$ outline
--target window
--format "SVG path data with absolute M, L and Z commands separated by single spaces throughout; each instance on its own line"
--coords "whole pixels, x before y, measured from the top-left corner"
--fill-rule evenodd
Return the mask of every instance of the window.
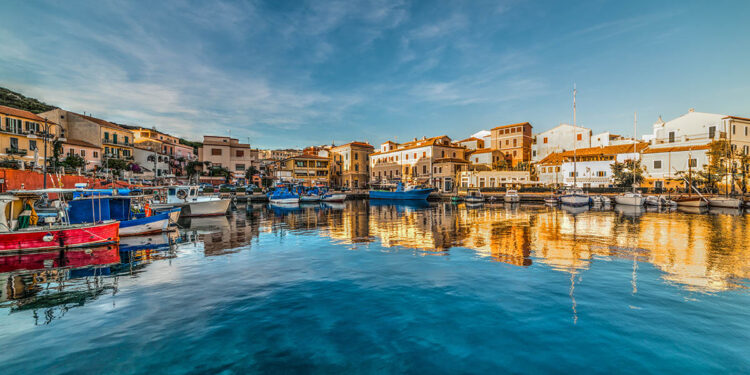
M 597 171 L 597 177 L 606 177 L 606 171 Z
M 456 158 L 456 154 L 457 153 L 453 152 L 452 157 L 455 158 Z
M 543 139 L 543 143 L 546 144 L 548 143 L 548 137 L 544 137 Z
M 689 159 L 689 166 L 692 167 L 697 167 L 697 159 Z
M 733 124 L 732 127 L 732 134 L 736 134 L 736 125 Z
M 355 167 L 355 171 L 359 171 L 359 164 L 355 164 L 354 167 Z
M 426 152 L 423 152 L 423 157 L 426 157 Z
M 115 133 L 112 134 L 112 139 L 113 143 L 115 143 L 116 145 L 117 141 L 117 134 Z
M 653 168 L 656 169 L 661 169 L 662 167 L 662 161 L 660 160 L 655 160 L 653 163 Z
M 358 153 L 354 153 L 354 160 L 358 160 Z
M 97 151 L 93 151 L 93 156 L 94 158 L 98 158 L 98 153 Z
M 214 156 L 220 156 L 222 155 L 222 151 L 221 149 L 213 148 L 211 150 L 211 155 Z
M 6 117 L 6 131 L 19 134 L 22 133 L 22 121 L 23 120 Z
M 427 174 L 427 166 L 425 165 L 423 165 L 422 172 L 423 174 Z
M 405 160 L 408 160 L 409 159 L 409 155 L 407 154 L 405 154 Z
M 80 152 L 80 156 L 83 157 L 87 156 L 86 155 L 86 150 L 82 149 Z
M 417 159 L 417 153 L 415 152 L 413 156 L 414 156 L 414 159 Z
M 518 146 L 518 142 L 517 144 L 518 139 L 513 138 L 513 147 L 514 147 Z
M 744 135 L 747 136 L 748 136 L 748 127 L 746 126 L 744 130 Z
M 577 141 L 581 141 L 582 139 L 582 134 L 577 134 Z
M 746 145 L 744 146 L 743 147 L 743 154 L 746 155 L 748 154 L 749 147 Z
M 244 150 L 236 150 L 236 157 L 244 157 Z
M 508 146 L 509 144 L 509 140 L 506 139 L 505 141 L 505 145 Z
M 37 145 L 36 140 L 29 140 L 29 150 L 32 151 L 37 150 Z
M 240 171 L 244 171 L 245 169 L 245 164 L 236 164 L 235 166 L 235 170 Z
M 716 127 L 714 126 L 710 126 L 709 129 L 709 138 L 713 139 L 715 136 L 716 131 Z
M 124 138 L 124 143 L 127 144 L 128 144 L 129 140 L 129 138 L 130 137 L 126 136 Z
M 444 158 L 445 156 L 445 152 L 443 149 L 441 152 L 441 157 Z
M 579 172 L 569 172 L 569 177 L 577 177 L 578 173 Z
M 13 150 L 18 150 L 19 145 L 18 144 L 18 138 L 11 137 L 10 140 L 10 148 Z
M 675 141 L 675 133 L 674 131 L 670 131 L 668 135 L 669 143 L 674 143 Z
M 298 167 L 306 167 L 306 162 L 302 160 L 298 160 L 296 161 L 295 162 L 295 166 Z

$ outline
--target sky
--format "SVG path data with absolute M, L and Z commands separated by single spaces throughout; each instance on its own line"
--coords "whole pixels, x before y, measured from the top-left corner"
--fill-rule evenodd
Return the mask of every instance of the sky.
M 529 121 L 537 133 L 572 120 L 572 89 L 577 86 L 577 123 L 595 130 L 632 136 L 633 112 L 638 112 L 640 134 L 648 133 L 660 115 L 667 121 L 690 110 L 750 117 L 750 1 L 522 1 L 403 1 L 399 0 L 287 1 L 13 1 L 5 2 L 0 17 L 0 85 L 72 111 L 89 113 L 114 122 L 151 127 L 196 141 L 204 135 L 230 135 L 259 148 L 280 148 L 359 141 L 377 144 L 386 140 L 407 141 L 415 137 L 445 135 L 457 140 L 496 126 Z

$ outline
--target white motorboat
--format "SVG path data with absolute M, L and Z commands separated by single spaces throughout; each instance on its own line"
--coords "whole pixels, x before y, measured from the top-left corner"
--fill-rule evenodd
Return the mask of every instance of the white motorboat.
M 299 197 L 299 201 L 302 202 L 318 202 L 321 200 L 321 196 L 316 194 L 304 194 Z
M 155 203 L 151 206 L 156 210 L 171 207 L 182 207 L 181 215 L 186 217 L 213 216 L 224 215 L 228 210 L 231 200 L 227 198 L 220 198 L 217 196 L 198 196 L 198 186 L 192 186 L 184 185 L 182 186 L 172 186 L 167 189 L 166 202 L 162 203 Z
M 345 193 L 337 192 L 327 192 L 321 197 L 321 201 L 326 202 L 343 202 L 346 200 L 347 196 Z
M 466 196 L 464 196 L 464 201 L 467 203 L 480 203 L 484 202 L 484 198 L 480 190 L 478 189 L 468 189 L 467 192 Z
M 556 205 L 559 203 L 559 199 L 555 196 L 551 196 L 549 197 L 545 197 L 544 200 L 545 203 L 551 205 Z
M 517 190 L 508 190 L 504 196 L 504 201 L 507 203 L 516 203 L 520 202 L 520 195 L 519 195 Z
M 742 207 L 744 202 L 739 199 L 726 196 L 720 196 L 716 197 L 708 198 L 708 205 L 712 207 L 731 208 L 737 209 Z
M 621 194 L 615 197 L 616 204 L 620 205 L 639 206 L 643 206 L 645 202 L 645 197 L 641 193 L 635 192 L 629 192 L 627 193 Z
M 590 197 L 580 189 L 575 188 L 575 189 L 566 190 L 560 198 L 560 200 L 563 205 L 574 206 L 588 206 L 590 201 Z

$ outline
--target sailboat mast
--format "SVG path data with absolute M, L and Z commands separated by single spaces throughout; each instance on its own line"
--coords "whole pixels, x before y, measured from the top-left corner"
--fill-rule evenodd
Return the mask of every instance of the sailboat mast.
M 573 145 L 574 151 L 574 188 L 578 187 L 577 186 L 577 143 L 576 145 L 577 139 L 577 134 L 576 111 L 576 86 L 574 83 L 573 98 L 573 115 L 574 137 L 574 147 Z
M 633 165 L 632 167 L 633 177 L 632 190 L 635 194 L 636 174 L 635 169 L 636 165 L 637 143 L 637 112 L 638 111 L 634 112 L 634 146 Z

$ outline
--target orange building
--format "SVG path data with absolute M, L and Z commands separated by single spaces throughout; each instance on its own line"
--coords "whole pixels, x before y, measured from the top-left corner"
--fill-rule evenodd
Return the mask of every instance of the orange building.
M 514 167 L 523 162 L 529 162 L 531 158 L 532 132 L 532 125 L 527 122 L 501 126 L 491 129 L 491 144 L 490 148 L 502 151 L 506 159 Z

